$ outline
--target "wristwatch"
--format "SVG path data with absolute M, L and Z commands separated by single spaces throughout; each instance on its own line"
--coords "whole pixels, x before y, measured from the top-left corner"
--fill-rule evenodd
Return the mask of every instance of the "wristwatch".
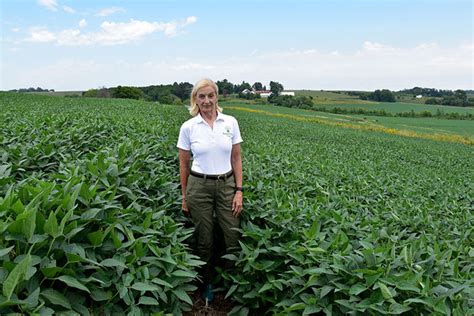
M 243 187 L 238 187 L 238 185 L 235 189 L 235 191 L 238 191 L 243 192 L 243 190 L 244 192 Z

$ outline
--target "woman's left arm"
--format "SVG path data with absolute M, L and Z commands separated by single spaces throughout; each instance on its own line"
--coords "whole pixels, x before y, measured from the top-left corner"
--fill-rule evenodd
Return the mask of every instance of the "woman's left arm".
M 241 150 L 240 143 L 232 145 L 231 159 L 231 163 L 234 174 L 235 182 L 237 187 L 242 187 L 242 167 Z M 232 210 L 235 217 L 239 216 L 242 210 L 243 206 L 243 195 L 242 191 L 236 191 L 233 199 Z

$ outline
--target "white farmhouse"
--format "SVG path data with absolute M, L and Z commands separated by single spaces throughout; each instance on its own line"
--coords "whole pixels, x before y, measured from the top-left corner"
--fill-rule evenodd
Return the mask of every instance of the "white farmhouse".
M 258 90 L 260 91 L 255 91 L 255 93 L 259 94 L 262 98 L 266 98 L 270 96 L 272 92 L 269 90 Z M 279 94 L 281 95 L 284 95 L 295 96 L 295 92 L 291 91 L 283 91 Z
M 254 94 L 257 93 L 253 91 L 248 89 L 245 89 L 240 93 L 245 94 L 250 94 L 248 93 L 252 94 Z

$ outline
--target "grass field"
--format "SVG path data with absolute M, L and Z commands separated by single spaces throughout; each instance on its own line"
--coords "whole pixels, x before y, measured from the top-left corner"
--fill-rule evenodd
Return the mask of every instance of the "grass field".
M 472 237 L 474 188 L 474 146 L 452 139 L 429 138 L 420 134 L 404 135 L 381 129 L 353 127 L 370 125 L 356 118 L 331 115 L 317 118 L 318 113 L 270 106 L 223 102 L 224 111 L 238 119 L 243 139 L 244 209 L 240 250 L 225 257 L 236 265 L 230 270 L 220 272 L 219 288 L 230 303 L 234 315 L 368 314 L 372 315 L 407 314 L 467 315 L 471 311 L 474 294 Z M 196 269 L 202 264 L 185 243 L 192 233 L 180 211 L 179 175 L 176 143 L 180 125 L 190 117 L 185 108 L 123 99 L 54 98 L 49 96 L 0 93 L 0 255 L 0 313 L 54 313 L 159 315 L 169 313 L 178 315 L 190 310 L 196 287 Z
M 387 117 L 356 115 L 346 115 L 308 110 L 294 109 L 283 107 L 274 106 L 269 104 L 262 105 L 258 105 L 247 102 L 235 101 L 226 101 L 221 103 L 224 107 L 227 106 L 231 108 L 246 108 L 250 110 L 260 111 L 272 115 L 276 113 L 289 116 L 296 120 L 300 119 L 314 119 L 329 125 L 333 124 L 338 124 L 342 127 L 355 129 L 370 130 L 391 134 L 395 133 L 401 135 L 405 134 L 409 136 L 410 132 L 414 132 L 413 136 L 430 138 L 434 135 L 438 135 L 440 140 L 446 136 L 445 140 L 449 140 L 474 144 L 474 125 L 473 121 L 458 120 L 446 120 L 434 118 L 415 118 L 393 117 Z
M 434 113 L 439 110 L 448 113 L 454 113 L 465 114 L 469 113 L 474 114 L 474 108 L 434 105 L 428 105 L 424 104 L 425 99 L 416 99 L 406 96 L 394 103 L 368 101 L 362 100 L 355 96 L 348 95 L 347 92 L 318 91 L 312 90 L 294 90 L 296 96 L 312 96 L 316 106 L 323 106 L 329 109 L 337 107 L 346 108 L 354 108 L 368 110 L 383 110 L 389 113 L 396 114 L 396 113 L 413 111 L 417 113 L 424 111 L 428 111 Z
M 326 104 L 328 105 L 341 103 L 342 104 L 352 104 L 363 105 L 367 104 L 369 105 L 374 102 L 363 100 L 356 96 L 351 96 L 347 94 L 347 92 L 328 91 L 306 90 L 291 90 L 295 92 L 295 96 L 311 96 L 316 104 Z
M 364 104 L 352 103 L 338 103 L 334 102 L 328 103 L 321 102 L 321 104 L 316 102 L 316 106 L 324 106 L 328 108 L 340 107 L 343 108 L 360 108 L 366 110 L 383 110 L 389 113 L 395 114 L 397 113 L 414 111 L 416 113 L 428 111 L 434 114 L 439 110 L 445 113 L 454 113 L 465 114 L 469 113 L 474 114 L 474 108 L 470 107 L 458 107 L 452 106 L 432 105 L 412 103 L 407 103 L 397 102 L 393 103 L 381 102 L 372 102 Z

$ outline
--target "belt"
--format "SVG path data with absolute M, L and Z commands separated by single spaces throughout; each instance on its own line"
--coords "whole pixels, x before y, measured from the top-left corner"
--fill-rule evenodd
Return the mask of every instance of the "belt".
M 212 175 L 202 174 L 191 170 L 190 173 L 192 175 L 196 177 L 213 180 L 224 180 L 232 176 L 233 174 L 233 170 L 229 171 L 228 173 L 217 175 Z

